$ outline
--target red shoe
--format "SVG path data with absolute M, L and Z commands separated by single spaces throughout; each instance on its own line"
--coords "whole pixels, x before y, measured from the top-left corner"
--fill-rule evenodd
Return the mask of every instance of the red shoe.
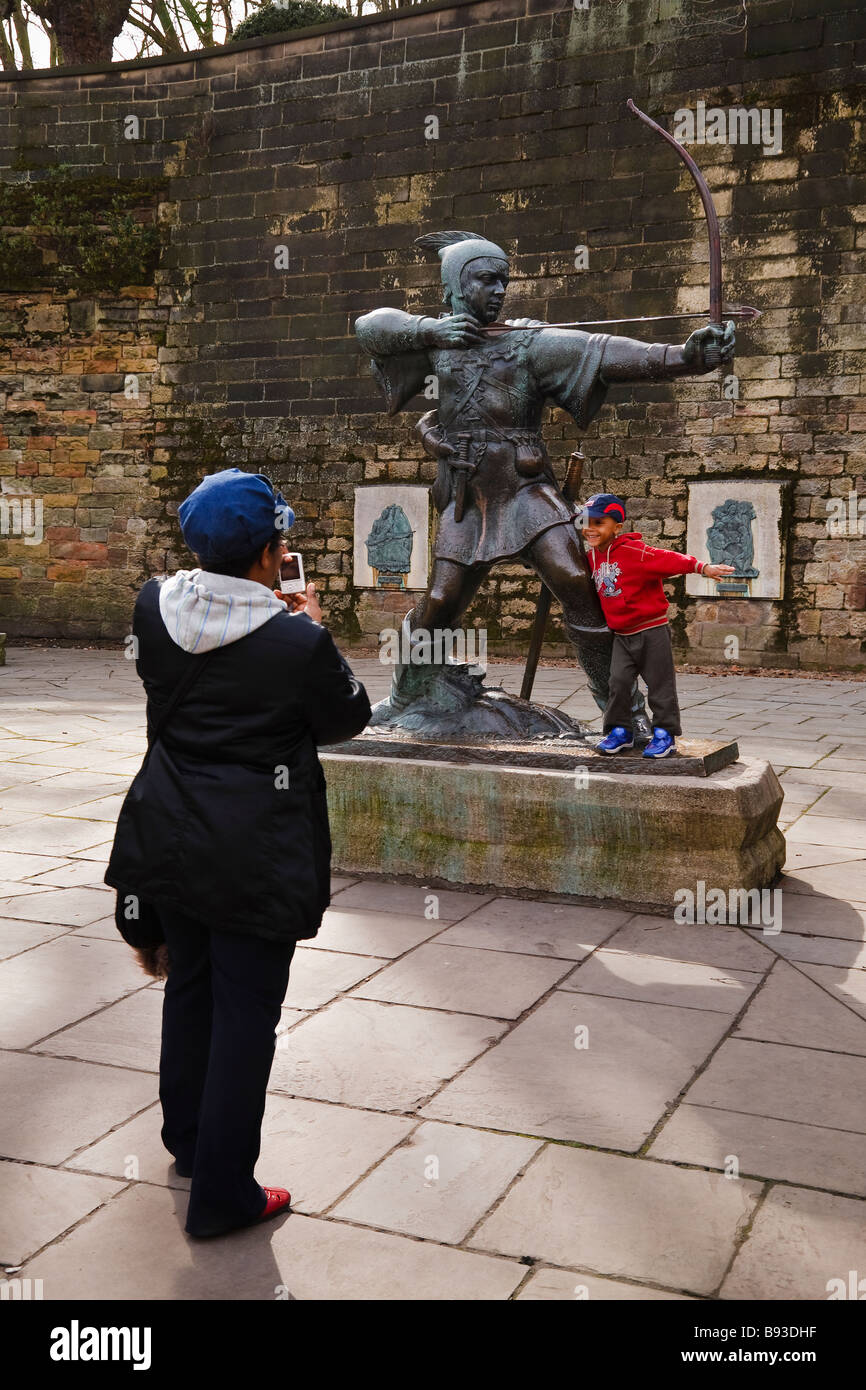
M 184 1228 L 188 1234 L 196 1238 L 211 1238 L 226 1235 L 238 1229 L 245 1229 L 252 1225 L 265 1221 L 290 1208 L 291 1195 L 286 1189 L 263 1187 L 266 1197 L 266 1203 L 262 1212 L 256 1217 L 239 1225 L 201 1231 L 191 1231 L 188 1225 Z
M 264 1187 L 267 1199 L 265 1207 L 261 1214 L 255 1219 L 258 1223 L 273 1217 L 290 1206 L 291 1195 L 286 1189 Z

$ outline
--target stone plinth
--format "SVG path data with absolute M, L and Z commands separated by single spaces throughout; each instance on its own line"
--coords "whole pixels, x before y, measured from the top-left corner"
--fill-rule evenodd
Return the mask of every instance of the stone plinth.
M 673 906 L 675 892 L 703 881 L 707 888 L 746 889 L 768 887 L 784 863 L 785 844 L 776 824 L 783 793 L 773 769 L 763 760 L 743 759 L 706 776 L 635 772 L 625 778 L 611 770 L 572 770 L 440 760 L 381 758 L 321 750 L 328 790 L 335 870 L 411 876 L 423 884 L 445 883 L 515 892 L 533 890 L 664 908 Z
M 587 738 L 552 737 L 510 742 L 503 736 L 494 740 L 440 740 L 424 739 L 405 730 L 369 727 L 350 741 L 332 746 L 329 751 L 377 759 L 444 761 L 451 763 L 481 763 L 517 767 L 547 768 L 572 773 L 579 766 L 591 771 L 609 771 L 618 775 L 707 776 L 737 761 L 739 752 L 737 742 L 677 737 L 674 752 L 664 759 L 645 759 L 639 746 L 606 756 L 597 750 L 598 735 L 592 734 Z

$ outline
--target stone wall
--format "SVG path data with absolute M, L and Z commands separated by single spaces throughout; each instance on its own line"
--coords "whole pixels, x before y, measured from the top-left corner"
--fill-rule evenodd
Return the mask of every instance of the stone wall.
M 389 420 L 350 329 L 357 315 L 380 303 L 438 313 L 438 269 L 411 248 L 421 231 L 462 226 L 494 236 L 513 256 L 509 311 L 556 321 L 699 310 L 707 305 L 707 233 L 693 184 L 672 150 L 626 112 L 627 96 L 668 125 L 679 108 L 753 106 L 782 112 L 783 138 L 778 155 L 749 144 L 693 145 L 721 215 L 726 298 L 762 307 L 763 318 L 739 331 L 739 400 L 725 399 L 719 376 L 616 389 L 583 439 L 587 484 L 626 496 L 632 525 L 663 545 L 685 546 L 686 482 L 697 477 L 785 479 L 792 491 L 784 595 L 779 601 L 686 599 L 681 581 L 670 586 L 679 654 L 717 661 L 732 634 L 745 664 L 860 668 L 866 664 L 866 542 L 855 522 L 866 474 L 863 255 L 866 233 L 862 90 L 855 76 L 866 52 L 866 19 L 853 0 L 825 0 L 817 17 L 807 0 L 749 0 L 745 31 L 739 5 L 703 6 L 692 0 L 595 0 L 586 11 L 545 0 L 458 0 L 181 59 L 39 75 L 0 74 L 0 175 L 10 185 L 38 181 L 57 163 L 126 180 L 168 178 L 156 211 L 166 239 L 152 283 L 104 292 L 0 285 L 0 389 L 6 405 L 1 494 L 29 492 L 45 502 L 42 544 L 0 536 L 2 626 L 12 634 L 123 636 L 137 587 L 147 574 L 191 563 L 173 517 L 177 503 L 204 472 L 233 464 L 270 473 L 300 517 L 293 534 L 325 596 L 331 622 L 347 636 L 376 632 L 409 603 L 352 588 L 353 489 L 361 482 L 431 482 L 433 471 L 410 428 L 428 400 Z M 496 650 L 523 650 L 538 584 L 520 564 L 494 570 L 472 610 Z M 554 409 L 545 430 L 561 472 L 578 435 L 571 419 Z M 828 503 L 855 495 L 847 533 L 829 533 Z M 575 270 L 575 246 L 588 246 L 588 270 Z M 653 325 L 634 335 L 683 340 Z

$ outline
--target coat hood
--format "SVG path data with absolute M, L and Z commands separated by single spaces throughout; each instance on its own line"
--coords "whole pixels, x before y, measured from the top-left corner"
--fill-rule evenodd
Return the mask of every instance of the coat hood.
M 173 641 L 185 651 L 202 653 L 237 641 L 259 628 L 277 614 L 289 612 L 285 603 L 258 582 L 197 569 L 180 570 L 162 582 L 159 597 L 160 614 Z

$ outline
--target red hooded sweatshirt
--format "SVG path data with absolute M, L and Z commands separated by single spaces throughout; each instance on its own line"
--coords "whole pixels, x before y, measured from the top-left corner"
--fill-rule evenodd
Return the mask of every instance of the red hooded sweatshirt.
M 695 572 L 701 573 L 705 563 L 692 556 L 646 544 L 639 533 L 620 533 L 611 540 L 606 548 L 586 548 L 606 622 L 613 631 L 629 635 L 667 623 L 669 602 L 662 585 L 663 578 Z

